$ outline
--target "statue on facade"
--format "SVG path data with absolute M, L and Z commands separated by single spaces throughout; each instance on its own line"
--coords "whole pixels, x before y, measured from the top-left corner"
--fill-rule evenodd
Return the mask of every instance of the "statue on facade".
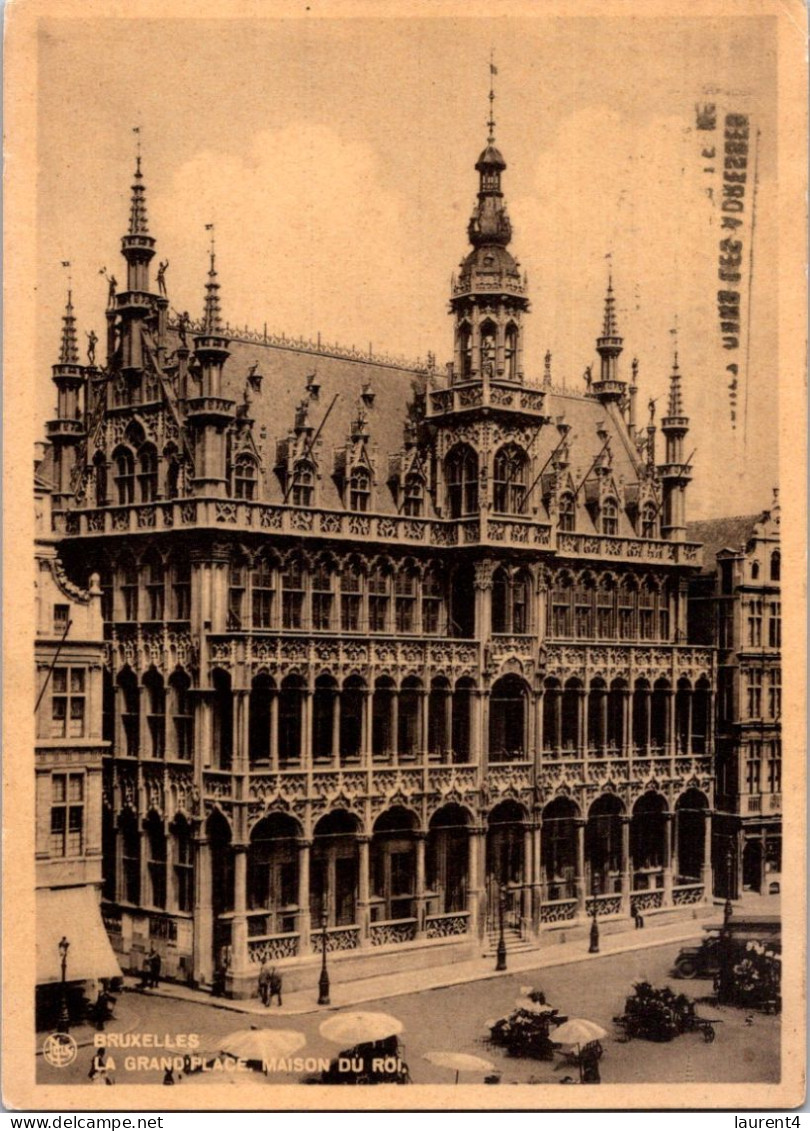
M 87 333 L 88 344 L 87 349 L 87 357 L 88 365 L 93 366 L 95 365 L 95 348 L 98 342 L 98 338 L 94 330 Z
M 168 259 L 159 262 L 157 277 L 157 282 L 160 295 L 165 296 L 167 292 L 165 280 L 165 274 L 169 264 Z

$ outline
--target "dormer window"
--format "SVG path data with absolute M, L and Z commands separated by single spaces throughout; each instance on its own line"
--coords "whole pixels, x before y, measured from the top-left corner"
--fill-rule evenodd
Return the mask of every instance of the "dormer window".
M 405 479 L 402 513 L 408 517 L 422 517 L 424 502 L 424 479 L 417 473 L 411 473 Z
M 293 472 L 293 482 L 291 496 L 293 505 L 299 507 L 309 507 L 313 505 L 315 470 L 311 462 L 303 459 L 296 462 Z
M 371 480 L 369 472 L 364 468 L 354 468 L 351 474 L 349 488 L 349 509 L 356 513 L 366 513 L 370 508 Z
M 250 455 L 240 455 L 236 460 L 234 470 L 234 498 L 252 502 L 256 497 L 257 475 L 256 463 Z
M 566 492 L 560 495 L 558 517 L 558 528 L 560 532 L 573 532 L 575 529 L 575 506 L 574 497 L 570 492 Z
M 618 535 L 618 509 L 616 500 L 609 497 L 604 500 L 601 509 L 601 534 L 613 536 Z

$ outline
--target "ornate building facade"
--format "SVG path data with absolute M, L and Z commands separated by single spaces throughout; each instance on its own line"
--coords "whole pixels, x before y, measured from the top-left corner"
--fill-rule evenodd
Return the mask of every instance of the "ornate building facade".
M 83 364 L 64 341 L 57 418 L 49 426 L 57 485 L 54 518 L 67 561 L 97 569 L 103 588 L 107 644 L 104 843 L 107 922 L 119 952 L 130 965 L 153 942 L 169 975 L 211 985 L 218 967 L 231 994 L 252 993 L 262 959 L 285 963 L 290 978 L 309 979 L 321 945 L 334 952 L 344 976 L 481 952 L 503 908 L 509 939 L 531 940 L 585 923 L 594 906 L 605 921 L 626 922 L 632 907 L 663 916 L 710 897 L 714 651 L 687 640 L 687 589 L 701 562 L 699 545 L 686 541 L 685 498 L 691 472 L 682 450 L 688 427 L 676 357 L 661 425 L 637 423 L 637 362 L 625 376 L 611 284 L 597 346 L 601 367 L 575 393 L 554 383 L 550 363 L 532 380 L 522 351 L 529 287 L 509 249 L 512 234 L 501 185 L 505 163 L 491 136 L 477 163 L 479 189 L 468 231 L 471 247 L 452 283 L 453 360 L 444 370 L 231 330 L 223 323 L 213 246 L 201 320 L 170 319 L 164 276 L 149 280 L 154 252 L 139 158 L 128 229 L 122 240 L 127 285 L 119 292 L 111 280 L 104 364 Z
M 718 679 L 716 725 L 716 779 L 717 801 L 713 852 L 717 895 L 738 899 L 744 891 L 778 894 L 781 874 L 782 778 L 781 720 L 782 711 L 780 507 L 776 490 L 771 508 L 758 514 L 693 523 L 688 533 L 705 544 L 705 570 L 692 581 L 690 600 L 691 635 L 718 647 Z

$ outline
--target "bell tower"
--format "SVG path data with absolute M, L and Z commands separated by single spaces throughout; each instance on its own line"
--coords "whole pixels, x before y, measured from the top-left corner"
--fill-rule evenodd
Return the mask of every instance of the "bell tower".
M 450 309 L 454 319 L 454 358 L 452 370 L 452 384 L 496 379 L 523 383 L 523 341 L 522 318 L 529 308 L 525 277 L 521 278 L 518 263 L 507 249 L 513 234 L 500 182 L 507 165 L 495 144 L 495 123 L 493 117 L 494 90 L 490 87 L 490 111 L 487 142 L 475 165 L 480 177 L 477 200 L 467 229 L 472 249 L 461 263 L 458 277 L 454 276 L 451 285 Z

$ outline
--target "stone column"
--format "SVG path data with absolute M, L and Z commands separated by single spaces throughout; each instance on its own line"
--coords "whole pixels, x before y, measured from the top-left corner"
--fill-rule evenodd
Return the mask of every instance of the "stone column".
M 542 864 L 542 818 L 538 811 L 532 828 L 533 850 L 532 856 L 533 864 L 531 911 L 532 929 L 535 934 L 539 932 L 541 924 L 541 910 L 544 897 L 544 890 Z
M 302 713 L 302 748 L 300 752 L 300 760 L 301 768 L 311 768 L 313 763 L 312 751 L 313 741 L 313 696 L 311 687 L 307 686 L 302 695 L 301 707 Z
M 228 987 L 233 996 L 247 996 L 250 991 L 245 984 L 250 974 L 250 966 L 248 954 L 247 919 L 247 844 L 234 844 L 233 848 L 234 856 L 234 913 L 232 921 L 232 963 L 228 975 Z
M 195 849 L 196 863 L 194 875 L 195 879 L 193 934 L 192 976 L 194 984 L 211 983 L 213 975 L 213 922 L 211 848 L 201 829 L 195 830 Z
M 663 843 L 663 906 L 672 906 L 672 890 L 673 882 L 672 859 L 672 830 L 671 825 L 673 814 L 669 812 L 665 814 L 665 821 Z
M 527 822 L 524 828 L 524 864 L 521 897 L 521 918 L 526 930 L 531 929 L 532 905 L 532 895 L 535 871 L 533 830 L 531 824 Z
M 426 833 L 422 830 L 418 830 L 415 835 L 416 874 L 415 879 L 416 896 L 415 903 L 415 916 L 417 921 L 416 932 L 418 937 L 423 937 L 425 933 L 426 902 L 425 895 L 425 851 Z
M 621 816 L 622 830 L 622 914 L 630 915 L 630 908 L 632 885 L 632 870 L 630 854 L 630 826 L 632 818 L 626 815 Z
M 444 743 L 441 751 L 442 757 L 447 752 L 453 750 L 452 727 L 452 689 L 447 689 L 444 695 L 443 709 L 444 711 Z M 472 714 L 472 702 L 474 693 L 472 691 L 468 697 L 468 713 Z M 468 750 L 468 756 L 472 761 L 472 751 Z M 472 719 L 470 719 L 470 734 L 472 734 Z
M 629 759 L 631 754 L 632 738 L 632 693 L 629 688 L 622 693 L 622 743 L 620 752 L 622 759 Z
M 429 694 L 427 690 L 423 688 L 419 693 L 419 733 L 417 742 L 416 759 L 420 765 L 427 762 L 428 741 L 429 733 Z
M 358 852 L 358 893 L 357 918 L 360 929 L 360 948 L 366 948 L 370 947 L 370 837 L 366 835 L 357 836 Z
M 711 899 L 713 886 L 712 869 L 711 865 L 712 859 L 712 831 L 713 815 L 712 811 L 707 809 L 704 815 L 704 853 L 701 877 L 704 887 L 703 899 L 707 901 Z
M 341 725 L 341 700 L 340 689 L 335 689 L 332 700 L 332 736 L 331 740 L 332 752 L 332 765 L 338 768 L 341 764 L 340 735 Z
M 586 906 L 585 873 L 585 829 L 587 822 L 585 818 L 575 818 L 576 836 L 576 869 L 575 884 L 577 903 L 577 915 L 584 915 Z
M 363 687 L 361 694 L 361 764 L 366 768 L 371 764 L 372 756 L 372 728 L 371 715 L 372 693 L 370 689 Z
M 299 957 L 307 957 L 310 952 L 311 926 L 310 897 L 310 853 L 312 841 L 302 837 L 298 842 L 298 909 Z
M 469 890 L 470 934 L 472 938 L 482 938 L 485 925 L 485 916 L 483 912 L 483 879 L 485 872 L 483 860 L 485 849 L 485 840 L 486 830 L 484 826 L 469 826 Z
M 278 756 L 278 730 L 279 710 L 278 691 L 273 688 L 270 693 L 269 725 L 270 729 L 269 749 L 270 759 L 270 766 L 273 772 L 278 772 L 279 767 Z

